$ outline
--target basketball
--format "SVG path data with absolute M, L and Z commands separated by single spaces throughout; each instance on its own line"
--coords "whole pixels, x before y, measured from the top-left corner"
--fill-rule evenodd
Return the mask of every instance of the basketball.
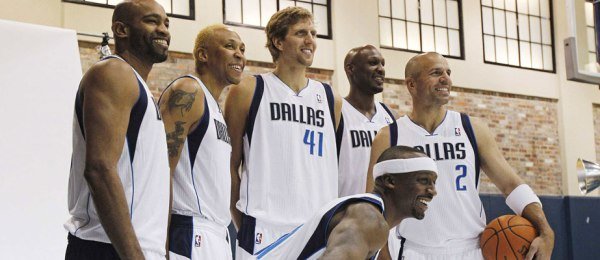
M 520 216 L 514 215 L 503 215 L 491 221 L 482 233 L 480 239 L 480 243 L 483 255 L 486 260 L 509 259 L 519 260 L 524 259 L 529 249 L 531 243 L 537 235 L 537 231 L 533 226 L 530 221 Z

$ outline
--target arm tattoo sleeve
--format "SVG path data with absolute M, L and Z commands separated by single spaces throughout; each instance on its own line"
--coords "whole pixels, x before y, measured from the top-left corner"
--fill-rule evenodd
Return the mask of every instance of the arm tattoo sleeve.
M 176 126 L 174 131 L 169 133 L 167 133 L 167 141 L 169 157 L 173 157 L 177 156 L 178 151 L 184 141 L 184 139 L 182 135 L 184 130 L 183 125 L 186 122 L 180 121 L 178 121 L 174 123 Z
M 184 112 L 188 112 L 190 111 L 195 100 L 195 96 L 198 90 L 197 90 L 193 92 L 187 92 L 179 90 L 174 90 L 169 99 L 168 104 L 168 108 L 170 112 L 174 110 L 175 109 L 179 109 L 182 117 L 184 113 Z

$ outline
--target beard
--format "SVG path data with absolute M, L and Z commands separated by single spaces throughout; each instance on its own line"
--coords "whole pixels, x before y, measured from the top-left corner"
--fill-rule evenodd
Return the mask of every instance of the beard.
M 131 42 L 132 52 L 140 54 L 143 57 L 150 60 L 153 63 L 160 63 L 166 61 L 168 57 L 168 49 L 164 49 L 159 46 L 156 46 L 152 40 L 152 35 L 150 35 L 145 37 L 135 30 L 132 30 L 130 38 Z

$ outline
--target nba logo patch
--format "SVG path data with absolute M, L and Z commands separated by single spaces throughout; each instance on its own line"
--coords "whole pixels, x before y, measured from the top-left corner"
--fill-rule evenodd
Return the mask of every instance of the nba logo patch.
M 318 103 L 322 103 L 322 98 L 320 94 L 316 94 L 317 101 Z
M 200 247 L 201 245 L 201 239 L 202 241 L 201 235 L 195 235 L 195 238 L 194 243 L 195 247 Z
M 455 136 L 460 136 L 461 135 L 461 131 L 460 128 L 455 128 Z
M 261 244 L 262 242 L 262 233 L 257 233 L 255 239 L 255 244 Z
M 391 124 L 393 122 L 392 119 L 388 118 L 390 117 L 385 117 L 386 122 L 387 124 Z

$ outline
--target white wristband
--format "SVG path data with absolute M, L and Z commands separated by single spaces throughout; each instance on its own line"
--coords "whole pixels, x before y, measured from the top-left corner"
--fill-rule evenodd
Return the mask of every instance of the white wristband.
M 532 203 L 539 203 L 541 207 L 543 205 L 538 197 L 530 187 L 529 185 L 525 184 L 521 184 L 512 191 L 506 198 L 506 203 L 513 211 L 519 215 L 522 215 L 522 212 L 526 206 Z

